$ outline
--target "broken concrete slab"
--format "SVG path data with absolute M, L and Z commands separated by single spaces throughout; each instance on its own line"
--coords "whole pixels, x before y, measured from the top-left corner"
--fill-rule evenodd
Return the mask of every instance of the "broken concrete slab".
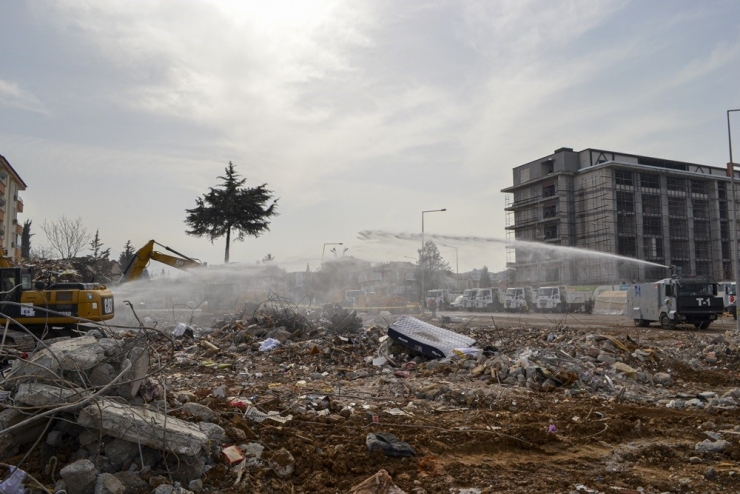
M 83 409 L 78 418 L 78 424 L 95 429 L 101 429 L 108 435 L 161 450 L 179 454 L 194 456 L 207 446 L 208 438 L 197 425 L 144 408 L 131 406 L 105 398 Z
M 18 390 L 14 398 L 17 403 L 30 406 L 39 407 L 47 407 L 56 406 L 74 403 L 83 399 L 89 396 L 89 392 L 80 388 L 63 388 L 35 382 L 33 383 L 27 382 L 19 385 Z
M 118 386 L 118 394 L 122 397 L 129 400 L 134 398 L 138 392 L 141 385 L 149 370 L 149 353 L 146 347 L 137 346 L 130 350 L 127 356 L 127 360 L 131 362 L 131 367 L 123 377 L 124 384 Z
M 27 360 L 18 360 L 14 362 L 12 375 L 17 378 L 25 376 L 29 378 L 42 377 L 48 377 L 58 374 L 60 370 L 67 371 L 76 370 L 87 371 L 105 359 L 105 353 L 103 348 L 94 337 L 90 336 L 79 337 L 56 342 L 34 354 Z

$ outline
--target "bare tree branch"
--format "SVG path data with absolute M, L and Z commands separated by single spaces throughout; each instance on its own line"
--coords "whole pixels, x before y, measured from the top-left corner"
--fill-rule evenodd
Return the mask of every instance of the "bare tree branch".
M 74 220 L 69 219 L 65 215 L 53 222 L 44 221 L 40 227 L 45 234 L 53 251 L 54 251 L 63 259 L 70 259 L 76 256 L 91 239 L 91 235 L 84 226 L 80 217 Z

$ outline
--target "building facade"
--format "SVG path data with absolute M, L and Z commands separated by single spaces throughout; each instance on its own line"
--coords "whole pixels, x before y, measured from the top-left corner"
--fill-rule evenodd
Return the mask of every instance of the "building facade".
M 22 225 L 18 218 L 18 214 L 23 212 L 23 202 L 19 194 L 26 189 L 26 184 L 10 164 L 6 158 L 0 155 L 0 245 L 7 256 L 14 260 L 21 259 L 21 243 Z
M 594 149 L 576 150 L 561 147 L 552 154 L 513 169 L 513 186 L 501 190 L 506 194 L 507 236 L 512 242 L 507 253 L 507 266 L 510 270 L 509 278 L 514 284 L 539 286 L 547 284 L 586 285 L 625 283 L 665 278 L 671 274 L 665 266 L 674 265 L 680 267 L 685 275 L 704 275 L 720 280 L 733 278 L 731 178 L 728 169 Z M 631 262 L 619 257 L 593 255 L 594 251 L 646 262 Z M 736 198 L 740 199 L 740 190 L 736 185 Z

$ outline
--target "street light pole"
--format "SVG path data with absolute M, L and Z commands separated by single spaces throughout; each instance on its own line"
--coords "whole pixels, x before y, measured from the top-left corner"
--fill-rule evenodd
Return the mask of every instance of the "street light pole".
M 326 245 L 343 245 L 343 243 L 325 243 L 323 244 L 322 253 L 322 258 L 321 263 L 323 264 L 325 249 Z
M 422 231 L 421 229 L 422 237 L 422 249 L 419 256 L 419 261 L 421 268 L 421 286 L 422 306 L 422 310 L 426 306 L 426 302 L 424 282 L 424 267 L 422 263 L 423 258 L 422 255 L 424 247 L 424 214 L 427 213 L 438 212 L 442 212 L 446 211 L 446 207 L 442 209 L 432 210 L 428 210 L 422 211 Z
M 738 315 L 738 289 L 740 286 L 740 269 L 738 251 L 738 234 L 736 210 L 735 175 L 735 167 L 733 159 L 730 116 L 730 112 L 739 112 L 740 109 L 727 110 L 727 123 L 728 135 L 729 157 L 730 161 L 728 164 L 731 180 L 731 197 L 732 205 L 731 209 L 732 219 L 733 253 L 734 277 L 736 285 L 735 288 L 735 307 L 736 315 Z M 740 332 L 740 316 L 737 319 L 737 328 Z

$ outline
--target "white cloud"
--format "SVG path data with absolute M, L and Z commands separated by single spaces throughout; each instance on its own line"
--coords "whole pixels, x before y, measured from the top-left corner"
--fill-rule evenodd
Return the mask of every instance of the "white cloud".
M 48 113 L 41 101 L 31 92 L 23 89 L 16 83 L 0 79 L 0 106 L 17 108 L 41 114 L 46 114 Z

